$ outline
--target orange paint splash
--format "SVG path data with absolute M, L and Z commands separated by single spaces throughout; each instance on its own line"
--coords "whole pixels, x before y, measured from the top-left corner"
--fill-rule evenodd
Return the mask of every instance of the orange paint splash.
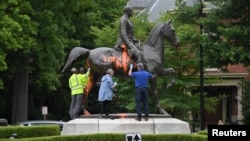
M 121 62 L 123 63 L 122 64 L 124 73 L 128 72 L 128 65 L 127 65 L 130 58 L 127 53 L 128 52 L 124 50 L 122 53 L 122 60 L 125 60 Z M 129 58 L 129 59 L 128 60 L 128 58 Z
M 121 113 L 119 114 L 118 115 L 118 116 L 121 122 L 123 122 L 128 115 L 125 113 Z
M 122 51 L 121 56 L 103 56 L 103 61 L 109 63 L 113 63 L 114 66 L 116 70 L 121 70 L 125 73 L 127 73 L 129 68 L 128 69 L 129 63 L 129 61 L 130 63 L 132 59 L 131 59 L 126 50 L 126 49 Z
M 86 86 L 84 90 L 85 97 L 85 101 L 86 101 L 86 97 L 87 97 L 89 93 L 92 88 L 93 82 L 92 83 L 93 77 L 91 74 L 91 71 L 89 74 L 89 79 Z M 90 65 L 88 59 L 86 65 L 89 69 L 90 67 Z
M 118 116 L 120 118 L 124 118 L 128 116 L 126 113 L 119 113 Z

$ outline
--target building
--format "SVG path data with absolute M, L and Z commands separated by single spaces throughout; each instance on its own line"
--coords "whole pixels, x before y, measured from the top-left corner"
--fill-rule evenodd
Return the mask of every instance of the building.
M 205 126 L 206 126 L 210 124 L 216 124 L 220 118 L 225 124 L 244 124 L 243 121 L 244 118 L 242 114 L 242 105 L 241 103 L 242 99 L 243 89 L 242 87 L 245 81 L 249 74 L 248 69 L 239 63 L 238 65 L 228 65 L 227 68 L 228 72 L 223 72 L 217 69 L 206 69 L 204 76 L 204 80 L 205 79 L 209 77 L 219 77 L 221 81 L 217 83 L 212 83 L 212 84 L 208 86 L 204 85 L 204 91 L 208 93 L 208 96 L 217 96 L 221 94 L 225 94 L 226 96 L 223 100 L 219 102 L 215 111 L 216 112 L 206 112 L 206 110 L 204 114 L 205 120 Z

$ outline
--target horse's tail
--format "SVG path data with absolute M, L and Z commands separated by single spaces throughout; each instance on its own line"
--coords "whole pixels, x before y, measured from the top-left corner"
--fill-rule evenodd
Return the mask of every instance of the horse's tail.
M 74 47 L 71 51 L 69 55 L 66 63 L 62 71 L 63 74 L 67 68 L 70 67 L 70 66 L 74 60 L 75 61 L 79 56 L 83 55 L 86 55 L 87 52 L 87 56 L 90 50 L 82 47 Z

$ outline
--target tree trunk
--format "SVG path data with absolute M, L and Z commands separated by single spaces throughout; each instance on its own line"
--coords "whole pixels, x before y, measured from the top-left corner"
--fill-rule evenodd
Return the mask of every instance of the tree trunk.
M 12 105 L 12 123 L 15 123 L 21 121 L 25 121 L 27 120 L 28 106 L 28 72 L 24 70 L 22 71 L 16 72 L 14 78 L 14 87 Z

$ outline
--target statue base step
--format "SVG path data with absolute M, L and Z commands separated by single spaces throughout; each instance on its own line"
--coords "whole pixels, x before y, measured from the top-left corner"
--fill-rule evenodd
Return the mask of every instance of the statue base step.
M 63 129 L 61 133 L 61 135 L 77 135 L 84 134 L 107 133 L 138 133 L 138 132 L 142 134 L 190 134 L 191 132 L 188 123 L 184 121 L 174 118 L 168 115 L 155 114 L 151 114 L 147 122 L 143 117 L 141 121 L 139 121 L 135 120 L 136 114 L 129 114 L 125 113 L 127 114 L 110 114 L 111 118 L 107 119 L 103 118 L 99 118 L 99 115 L 94 115 L 82 116 L 79 118 L 71 120 L 64 124 Z

